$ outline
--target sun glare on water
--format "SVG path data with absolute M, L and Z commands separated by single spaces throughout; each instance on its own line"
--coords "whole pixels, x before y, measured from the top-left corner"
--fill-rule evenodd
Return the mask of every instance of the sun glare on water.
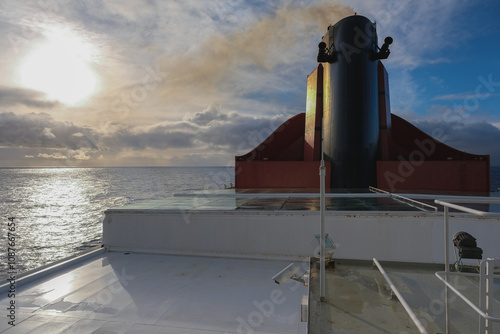
M 45 93 L 48 99 L 53 100 L 57 100 L 68 105 L 75 105 L 83 102 L 95 93 L 98 87 L 98 77 L 91 66 L 91 62 L 94 50 L 93 46 L 76 34 L 69 31 L 60 30 L 46 33 L 46 41 L 42 43 L 31 51 L 21 62 L 19 74 L 20 84 L 24 87 Z

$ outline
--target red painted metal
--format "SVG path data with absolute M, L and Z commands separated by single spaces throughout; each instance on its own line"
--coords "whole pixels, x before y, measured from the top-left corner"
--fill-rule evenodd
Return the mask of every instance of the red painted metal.
M 320 185 L 319 169 L 320 165 L 320 161 L 236 161 L 235 169 L 236 173 L 236 181 L 235 188 L 240 189 L 273 188 L 302 188 L 319 189 Z M 331 167 L 329 162 L 325 162 L 326 172 L 326 185 L 330 182 Z
M 377 161 L 377 186 L 382 189 L 393 191 L 430 190 L 435 191 L 470 192 L 490 192 L 490 160 L 489 155 L 477 155 L 455 149 L 430 136 L 399 116 L 392 114 L 391 120 L 392 124 L 392 136 L 391 151 L 393 155 L 389 161 Z M 435 136 L 444 134 L 437 129 Z
M 484 193 L 490 191 L 490 174 L 489 161 L 485 160 L 481 161 L 405 161 L 377 161 L 377 187 L 388 191 L 395 192 L 430 191 L 448 193 L 460 193 L 471 192 Z

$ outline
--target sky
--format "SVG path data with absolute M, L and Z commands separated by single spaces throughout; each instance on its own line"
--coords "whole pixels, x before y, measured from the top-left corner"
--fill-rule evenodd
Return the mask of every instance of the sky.
M 67 0 L 2 0 L 0 8 L 0 167 L 61 166 L 230 166 L 234 164 L 234 156 L 246 153 L 266 138 L 285 120 L 305 110 L 307 77 L 316 67 L 317 46 L 329 25 L 356 12 L 376 22 L 379 42 L 388 35 L 394 38 L 389 58 L 383 61 L 388 72 L 392 112 L 406 119 L 429 134 L 439 131 L 441 141 L 455 148 L 477 154 L 490 154 L 492 166 L 500 165 L 500 22 L 500 3 L 496 1 L 428 0 L 389 1 L 263 0 L 248 1 L 162 0 L 137 1 Z

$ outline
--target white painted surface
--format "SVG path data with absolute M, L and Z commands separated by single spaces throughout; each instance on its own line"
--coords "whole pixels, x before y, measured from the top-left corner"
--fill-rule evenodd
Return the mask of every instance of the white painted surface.
M 294 281 L 281 285 L 275 284 L 270 278 L 289 263 L 280 261 L 252 260 L 135 254 L 108 253 L 69 271 L 31 283 L 19 288 L 15 298 L 16 308 L 16 326 L 12 327 L 5 321 L 0 322 L 0 333 L 114 333 L 155 333 L 159 334 L 178 333 L 305 333 L 306 324 L 301 322 L 301 296 L 307 293 L 307 288 Z M 6 295 L 1 295 L 0 302 L 2 308 L 10 302 Z
M 132 250 L 163 253 L 258 258 L 287 258 L 292 259 L 314 256 L 314 251 L 311 241 L 319 231 L 319 213 L 312 211 L 252 211 L 196 211 L 142 210 L 130 211 L 117 209 L 107 211 L 103 224 L 103 242 L 112 250 Z M 381 261 L 417 262 L 426 263 L 444 263 L 444 252 L 443 237 L 444 229 L 442 213 L 402 212 L 330 212 L 325 215 L 326 231 L 337 245 L 335 258 L 370 260 L 375 257 Z M 500 218 L 479 218 L 466 214 L 453 214 L 450 220 L 450 238 L 457 231 L 466 231 L 476 237 L 479 247 L 483 248 L 483 257 L 500 258 L 500 249 L 498 240 L 500 233 Z

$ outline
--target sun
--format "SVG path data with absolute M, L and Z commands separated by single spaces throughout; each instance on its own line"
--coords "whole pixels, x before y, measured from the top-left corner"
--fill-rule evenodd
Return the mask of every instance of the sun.
M 32 50 L 22 61 L 20 66 L 19 75 L 20 84 L 24 87 L 45 93 L 48 99 L 57 100 L 67 105 L 76 105 L 82 103 L 90 97 L 97 91 L 98 85 L 98 77 L 92 67 L 92 60 L 94 49 L 89 43 L 71 31 L 60 30 L 48 32 L 45 41 Z

